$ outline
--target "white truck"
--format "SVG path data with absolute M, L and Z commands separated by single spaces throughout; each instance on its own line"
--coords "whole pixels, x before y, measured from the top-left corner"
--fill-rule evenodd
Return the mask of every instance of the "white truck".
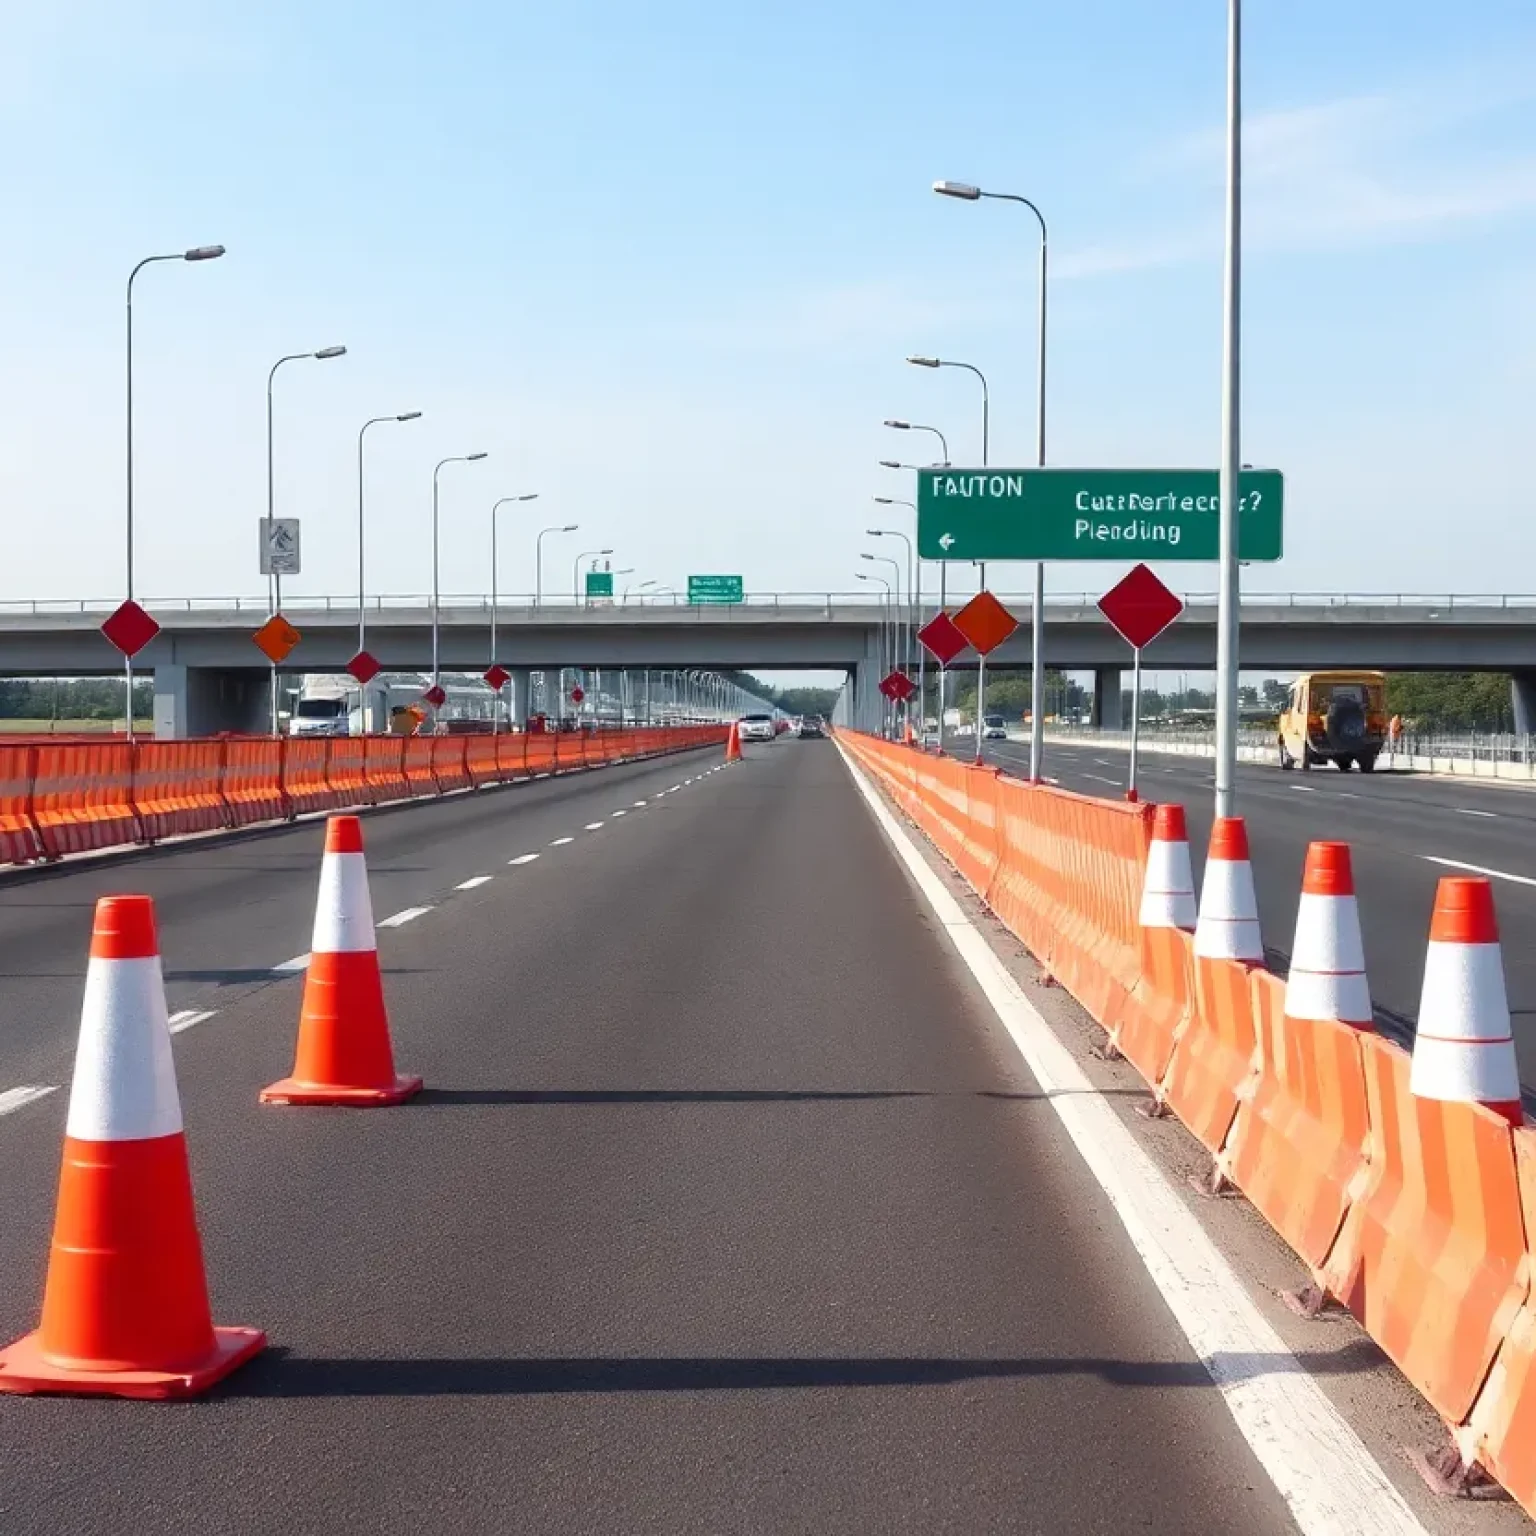
M 358 689 L 349 679 L 328 675 L 306 675 L 289 715 L 288 730 L 289 737 L 338 737 L 351 735 L 354 730 L 352 715 L 358 711 L 349 709 L 349 701 L 357 696 Z

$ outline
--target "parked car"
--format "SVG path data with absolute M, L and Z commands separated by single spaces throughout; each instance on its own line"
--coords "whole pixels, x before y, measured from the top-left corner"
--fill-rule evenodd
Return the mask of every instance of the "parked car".
M 765 713 L 752 713 L 741 716 L 738 722 L 738 733 L 740 741 L 773 741 L 777 732 L 772 715 Z

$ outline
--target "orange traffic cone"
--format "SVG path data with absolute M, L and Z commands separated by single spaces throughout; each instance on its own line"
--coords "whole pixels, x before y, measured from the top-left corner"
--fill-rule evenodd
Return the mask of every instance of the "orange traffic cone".
M 300 1105 L 388 1106 L 401 1103 L 422 1089 L 421 1077 L 396 1075 L 377 952 L 360 821 L 355 815 L 329 817 L 293 1075 L 261 1090 L 262 1103 Z
M 1217 817 L 1213 824 L 1203 881 L 1193 949 L 1196 957 L 1262 962 L 1264 957 L 1245 824 L 1241 818 Z
M 1139 917 L 1141 927 L 1193 930 L 1196 926 L 1197 912 L 1184 809 L 1178 804 L 1158 804 L 1155 810 L 1152 836 L 1144 878 Z
M 1491 884 L 1484 878 L 1444 877 L 1439 882 L 1432 919 L 1409 1083 L 1414 1096 L 1443 1101 L 1478 1102 L 1518 1127 L 1523 1123 L 1519 1080 Z
M 66 1130 L 56 1216 L 39 1328 L 0 1351 L 0 1391 L 165 1398 L 198 1395 L 265 1347 L 261 1330 L 212 1326 L 168 1025 L 153 906 L 149 896 L 106 896 L 97 903 Z
M 1285 997 L 1285 1017 L 1297 1020 L 1335 1020 L 1367 1032 L 1373 1028 L 1373 1010 L 1365 968 L 1357 903 L 1348 843 L 1317 841 L 1308 845 Z
M 728 763 L 741 760 L 743 756 L 740 740 L 739 722 L 732 722 L 730 726 L 727 741 L 724 761 Z

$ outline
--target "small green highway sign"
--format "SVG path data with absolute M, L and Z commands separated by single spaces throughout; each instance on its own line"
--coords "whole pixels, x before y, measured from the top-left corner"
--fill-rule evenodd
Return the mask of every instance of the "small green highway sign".
M 608 571 L 589 570 L 585 576 L 585 594 L 587 598 L 612 598 L 614 591 L 614 578 L 612 573 Z
M 918 555 L 927 560 L 1126 561 L 1216 561 L 1219 557 L 1219 473 L 1210 469 L 1080 469 L 1047 467 L 1016 469 L 925 469 L 918 472 Z M 1283 474 L 1266 468 L 1240 472 L 1239 556 L 1243 561 L 1274 562 L 1282 556 Z
M 689 575 L 688 580 L 688 600 L 690 604 L 730 604 L 741 603 L 744 599 L 743 578 L 738 575 Z

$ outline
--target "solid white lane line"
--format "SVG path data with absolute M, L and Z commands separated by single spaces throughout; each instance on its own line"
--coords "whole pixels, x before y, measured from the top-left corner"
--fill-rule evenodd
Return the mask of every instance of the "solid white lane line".
M 568 836 L 555 839 L 550 845 L 552 847 L 566 846 L 574 842 L 574 838 Z
M 1536 886 L 1536 878 L 1516 874 L 1447 858 L 1427 855 L 1419 855 L 1426 861 L 1441 866 L 1527 886 Z
M 56 1085 L 25 1085 L 0 1092 L 0 1117 L 9 1114 L 56 1091 Z
M 306 971 L 310 962 L 310 956 L 308 952 L 276 965 L 272 969 L 274 973 L 294 973 Z
M 1168 1180 L 1060 1041 L 859 770 L 844 753 L 856 784 L 896 852 L 1021 1054 L 1128 1235 L 1196 1356 L 1212 1378 L 1236 1424 L 1285 1502 L 1304 1536 L 1334 1536 L 1343 1530 L 1365 1536 L 1428 1536 L 1356 1433 L 1268 1323 L 1231 1267 Z
M 1460 807 L 1454 808 L 1456 813 L 1475 817 L 1495 819 L 1497 814 L 1490 811 Z
M 394 928 L 401 927 L 429 912 L 431 907 L 410 907 L 382 920 L 376 925 L 380 928 Z
M 537 853 L 526 853 L 509 860 L 509 865 L 514 866 L 520 866 L 529 864 L 537 860 L 541 856 Z
M 479 875 L 466 880 L 455 887 L 456 890 L 463 891 L 473 890 L 491 881 L 494 877 L 490 875 Z
M 185 1031 L 214 1016 L 216 1010 L 182 1010 L 170 1016 L 168 1021 L 170 1034 L 175 1034 Z
M 604 821 L 597 821 L 585 825 L 584 830 L 593 831 L 600 829 L 604 825 Z

